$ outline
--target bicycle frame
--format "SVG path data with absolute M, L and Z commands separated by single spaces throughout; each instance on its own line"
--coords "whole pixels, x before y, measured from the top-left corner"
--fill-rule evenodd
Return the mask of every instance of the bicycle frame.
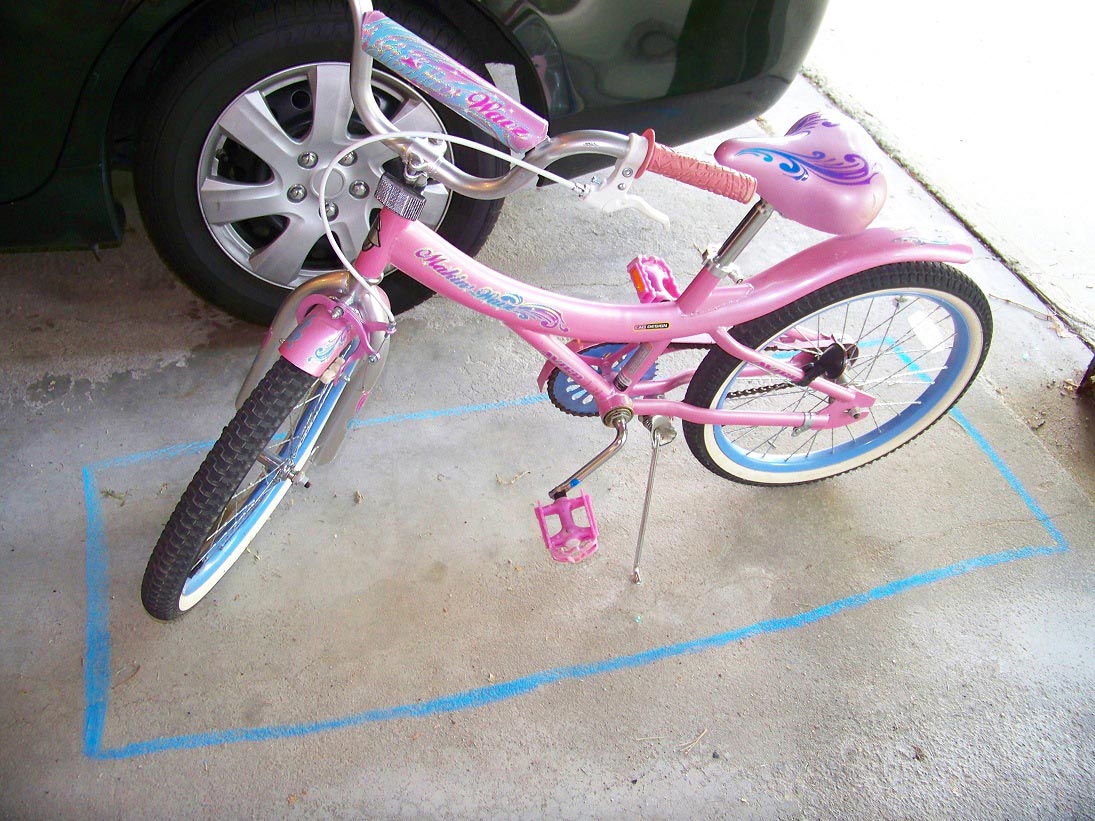
M 629 372 L 640 375 L 673 343 L 714 344 L 743 361 L 759 376 L 776 375 L 791 382 L 802 381 L 804 372 L 792 362 L 777 359 L 738 343 L 728 332 L 731 327 L 761 316 L 848 275 L 884 264 L 905 261 L 966 262 L 972 253 L 968 245 L 924 239 L 912 231 L 876 227 L 855 235 L 834 237 L 817 244 L 740 283 L 728 283 L 705 265 L 676 301 L 644 304 L 603 303 L 561 295 L 515 280 L 472 259 L 424 225 L 383 208 L 366 249 L 355 260 L 355 269 L 366 278 L 376 278 L 389 264 L 466 308 L 499 320 L 544 356 L 548 363 L 540 381 L 555 367 L 590 392 L 602 417 L 614 408 L 627 407 L 637 414 L 667 416 L 701 424 L 767 426 L 824 429 L 850 425 L 876 400 L 868 393 L 819 377 L 810 386 L 830 399 L 825 409 L 817 413 L 713 410 L 660 396 L 690 379 L 691 371 L 666 380 L 636 381 L 621 390 L 614 382 L 615 374 L 601 375 L 574 348 L 608 342 L 638 346 Z M 332 378 L 346 339 L 362 332 L 375 335 L 381 326 L 374 316 L 363 325 L 348 308 L 364 302 L 362 288 L 343 275 L 337 288 L 326 282 L 298 289 L 283 308 L 239 395 L 243 398 L 278 353 L 317 377 Z M 309 313 L 324 312 L 302 345 L 292 346 L 287 340 L 302 335 L 300 324 L 292 335 L 285 332 Z M 346 391 L 341 402 L 359 405 L 352 390 Z M 316 294 L 328 296 L 331 307 L 324 309 Z
M 556 562 L 580 562 L 597 550 L 599 534 L 590 496 L 579 485 L 623 448 L 636 413 L 650 433 L 651 459 L 631 578 L 640 583 L 640 563 L 659 450 L 677 436 L 672 419 L 684 420 L 684 438 L 697 461 L 719 476 L 754 484 L 798 484 L 844 473 L 880 458 L 925 431 L 959 399 L 984 361 L 992 325 L 988 302 L 972 280 L 944 264 L 969 261 L 970 247 L 890 228 L 869 228 L 885 201 L 886 183 L 869 139 L 859 127 L 816 112 L 800 119 L 784 137 L 724 140 L 712 164 L 657 143 L 653 135 L 578 132 L 547 138 L 547 123 L 414 34 L 370 9 L 369 0 L 350 0 L 363 25 L 351 72 L 352 97 L 371 135 L 341 150 L 313 183 L 322 216 L 327 181 L 348 152 L 381 141 L 400 154 L 402 174 L 382 173 L 373 195 L 382 206 L 352 262 L 325 221 L 329 243 L 346 269 L 309 280 L 291 294 L 278 312 L 237 398 L 238 411 L 188 486 L 153 550 L 142 584 L 142 602 L 156 618 L 175 619 L 204 596 L 239 556 L 293 483 L 309 486 L 305 467 L 331 461 L 383 368 L 396 323 L 380 283 L 391 268 L 471 310 L 500 322 L 545 357 L 537 383 L 564 412 L 600 418 L 614 433 L 613 441 L 552 489 L 534 509 L 545 546 Z M 641 255 L 628 265 L 639 303 L 604 303 L 562 295 L 518 281 L 471 258 L 419 221 L 430 179 L 464 195 L 494 200 L 545 176 L 604 213 L 632 207 L 661 222 L 668 219 L 629 189 L 647 170 L 743 204 L 759 199 L 717 250 L 704 253 L 698 271 L 682 291 L 663 261 Z M 493 132 L 523 159 L 453 135 L 399 130 L 378 108 L 369 83 L 372 58 L 436 96 L 469 120 Z M 741 277 L 736 261 L 773 212 L 835 235 L 749 278 Z M 467 175 L 446 159 L 447 143 L 496 154 L 511 170 L 490 180 Z M 608 176 L 577 183 L 548 170 L 555 161 L 581 152 L 617 160 Z M 700 365 L 655 377 L 659 357 L 689 348 L 708 352 Z M 288 441 L 278 432 L 288 418 L 293 431 Z M 685 387 L 685 400 L 666 398 Z M 862 428 L 835 433 L 861 420 Z

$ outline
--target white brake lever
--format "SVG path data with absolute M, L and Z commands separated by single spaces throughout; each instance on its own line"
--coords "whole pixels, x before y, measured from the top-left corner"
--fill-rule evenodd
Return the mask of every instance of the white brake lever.
M 649 144 L 645 137 L 633 134 L 629 138 L 629 144 L 627 152 L 604 181 L 594 177 L 584 194 L 579 198 L 582 202 L 605 213 L 611 213 L 624 209 L 633 209 L 658 222 L 668 229 L 670 225 L 669 217 L 653 207 L 638 195 L 631 195 L 629 191 L 649 149 Z

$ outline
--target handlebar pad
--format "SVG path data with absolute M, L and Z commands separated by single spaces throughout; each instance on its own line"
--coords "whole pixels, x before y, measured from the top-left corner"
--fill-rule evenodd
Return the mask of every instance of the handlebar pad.
M 719 165 L 685 155 L 651 140 L 652 150 L 644 162 L 642 171 L 647 170 L 723 196 L 742 203 L 748 202 L 756 192 L 757 180 L 750 175 Z
M 384 66 L 435 98 L 513 150 L 524 153 L 544 140 L 547 136 L 548 122 L 443 52 L 379 12 L 373 11 L 363 15 L 361 29 L 361 48 Z

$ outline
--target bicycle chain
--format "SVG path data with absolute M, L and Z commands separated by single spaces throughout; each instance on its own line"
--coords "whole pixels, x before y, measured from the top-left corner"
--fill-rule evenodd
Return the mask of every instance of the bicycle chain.
M 792 382 L 782 382 L 769 385 L 735 391 L 726 394 L 723 401 L 732 400 L 761 395 L 788 388 L 801 387 Z M 553 369 L 547 381 L 547 393 L 550 400 L 555 407 L 568 415 L 580 417 L 596 416 L 597 412 L 593 410 L 587 413 L 579 413 L 565 406 L 562 401 L 558 399 L 554 390 L 554 382 L 559 373 L 557 369 Z M 706 345 L 696 345 L 692 346 L 681 346 L 682 349 L 686 348 L 710 348 Z
M 724 400 L 734 400 L 773 392 L 787 388 L 799 387 L 791 382 L 783 382 L 770 385 L 730 392 L 725 395 Z M 554 388 L 554 380 L 559 372 L 554 369 L 546 384 L 548 398 L 554 407 L 566 414 L 577 417 L 590 417 L 598 415 L 596 410 L 592 409 L 588 412 L 583 413 L 574 411 L 557 398 Z
M 755 388 L 745 389 L 739 391 L 731 392 L 725 395 L 724 400 L 736 399 L 756 395 L 760 395 L 791 387 L 800 387 L 791 382 L 784 382 L 766 386 L 760 386 Z

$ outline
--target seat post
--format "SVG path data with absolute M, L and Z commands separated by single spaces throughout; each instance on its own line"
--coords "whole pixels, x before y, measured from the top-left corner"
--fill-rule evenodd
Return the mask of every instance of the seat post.
M 773 212 L 773 207 L 761 198 L 750 210 L 727 238 L 719 250 L 713 253 L 710 248 L 703 252 L 703 266 L 676 301 L 683 314 L 690 315 L 701 309 L 708 297 L 719 284 L 728 277 L 738 284 L 744 279 L 734 261 L 761 229 Z
M 774 210 L 770 204 L 763 199 L 759 199 L 743 218 L 724 242 L 716 254 L 712 255 L 705 254 L 705 262 L 707 266 L 721 270 L 732 265 L 769 219 Z

